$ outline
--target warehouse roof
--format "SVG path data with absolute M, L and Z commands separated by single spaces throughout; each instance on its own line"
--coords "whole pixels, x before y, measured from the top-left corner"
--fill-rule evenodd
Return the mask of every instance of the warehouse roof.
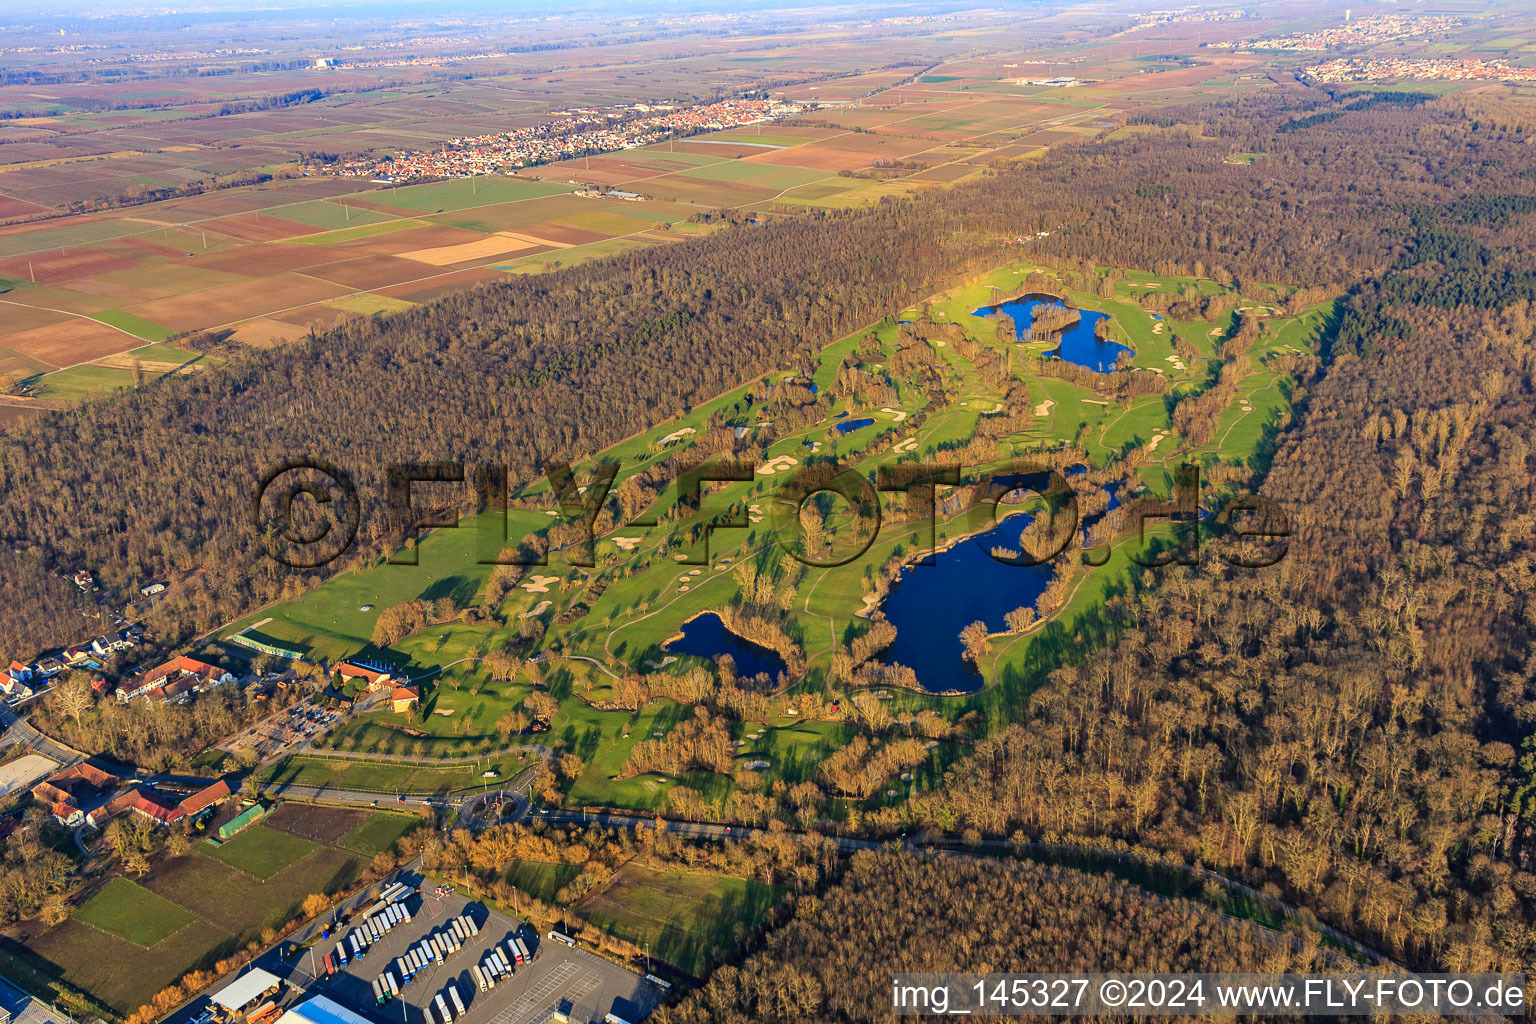
M 374 1024 L 369 1019 L 323 996 L 316 996 L 284 1012 L 275 1024 Z
M 248 1005 L 264 993 L 280 984 L 280 978 L 267 971 L 258 968 L 250 971 L 237 979 L 211 997 L 214 1003 L 225 1008 L 238 1011 Z

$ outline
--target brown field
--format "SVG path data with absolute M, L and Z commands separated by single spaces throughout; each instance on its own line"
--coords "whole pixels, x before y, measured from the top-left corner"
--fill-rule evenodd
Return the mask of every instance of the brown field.
M 45 212 L 47 208 L 40 205 L 6 195 L 0 193 L 0 218 L 6 218 L 33 215 Z
M 41 284 L 54 284 L 131 267 L 132 263 L 111 254 L 87 249 L 69 249 L 46 252 L 0 260 L 0 273 L 22 279 L 32 279 Z
M 603 232 L 562 224 L 545 221 L 529 225 L 517 233 L 519 237 L 541 244 L 556 247 L 573 246 L 601 240 L 612 236 Z
M 1127 93 L 1131 94 L 1183 87 L 1197 86 L 1206 81 L 1220 78 L 1236 69 L 1249 66 L 1250 62 L 1231 60 L 1216 60 L 1211 65 L 1149 73 L 1096 83 L 1089 87 L 1096 90 Z
M 349 248 L 381 255 L 397 256 L 407 252 L 424 249 L 444 247 L 475 241 L 483 237 L 483 233 L 447 225 L 435 224 L 430 226 L 408 229 L 372 237 L 352 244 Z
M 0 299 L 0 339 L 6 335 L 28 331 L 72 319 L 67 314 L 14 303 Z
M 345 294 L 349 289 L 295 273 L 285 274 L 228 285 L 193 294 L 162 298 L 130 307 L 125 311 L 178 331 L 185 331 L 222 326 L 272 312 L 275 297 L 288 306 L 300 306 Z
M 171 269 L 164 265 L 145 265 L 73 282 L 73 288 L 79 292 L 112 300 L 117 305 L 143 303 L 151 300 L 248 280 L 242 275 L 187 265 L 178 255 L 178 265 Z M 26 293 L 28 299 L 34 298 L 34 290 L 28 289 Z
M 427 302 L 475 284 L 502 279 L 504 275 L 497 271 L 485 269 L 473 269 L 445 274 L 432 280 L 380 289 L 377 294 L 414 302 Z
M 355 828 L 371 817 L 370 812 L 292 803 L 283 803 L 262 822 L 265 826 L 286 831 L 304 838 L 330 845 L 337 845 Z
M 91 361 L 143 343 L 139 340 L 99 322 L 83 318 L 73 318 L 68 321 L 6 336 L 6 346 L 20 353 L 59 367 L 65 367 Z
M 243 246 L 206 255 L 196 254 L 184 263 L 201 269 L 221 271 L 248 276 L 266 276 L 324 265 L 349 257 L 350 253 L 317 245 L 286 244 L 276 242 Z
M 357 314 L 322 304 L 315 304 L 284 313 L 277 314 L 268 319 L 292 325 L 296 325 L 307 328 L 311 326 L 320 331 L 326 330 L 348 320 L 355 319 Z
M 268 317 L 259 317 L 236 325 L 231 335 L 233 339 L 256 348 L 263 348 L 295 341 L 305 337 L 309 334 L 309 328 Z
M 428 273 L 416 262 L 392 256 L 367 255 L 328 264 L 308 271 L 311 276 L 359 290 L 370 290 L 417 279 Z
M 214 220 L 205 225 L 208 230 L 246 241 L 264 242 L 317 233 L 322 229 L 266 214 L 243 213 L 238 215 Z

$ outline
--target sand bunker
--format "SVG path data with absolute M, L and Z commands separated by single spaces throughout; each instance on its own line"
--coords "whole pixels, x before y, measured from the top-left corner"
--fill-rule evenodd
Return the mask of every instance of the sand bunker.
M 764 760 L 753 760 L 745 763 L 744 768 L 748 770 L 755 770 L 770 768 L 771 762 Z
M 1155 451 L 1163 439 L 1163 435 L 1158 435 L 1151 438 L 1146 447 L 1147 452 Z
M 671 433 L 663 437 L 659 441 L 660 444 L 670 444 L 696 432 L 695 428 L 691 427 L 685 427 Z
M 1109 403 L 1107 401 L 1087 398 L 1083 398 L 1081 402 L 1088 404 L 1093 404 L 1107 407 Z
M 524 619 L 537 616 L 541 614 L 550 607 L 552 601 L 546 600 L 540 602 L 529 611 L 519 616 Z
M 1056 403 L 1052 399 L 1048 399 L 1043 402 L 1035 406 L 1033 411 L 1035 416 L 1044 416 L 1048 414 L 1050 410 Z
M 534 574 L 527 582 L 520 584 L 521 588 L 530 593 L 548 593 L 550 584 L 558 583 L 559 578 L 554 576 L 546 576 Z
M 900 442 L 892 447 L 891 452 L 899 454 L 913 451 L 918 447 L 918 442 L 916 438 L 910 438 L 910 439 Z
M 904 410 L 887 407 L 882 407 L 881 411 L 891 415 L 894 422 L 899 422 L 905 419 L 909 414 Z
M 756 473 L 763 475 L 771 475 L 798 464 L 799 460 L 791 456 L 783 455 L 771 459 L 756 469 Z
M 614 537 L 612 539 L 614 544 L 623 551 L 633 551 L 642 542 L 643 538 L 637 537 Z

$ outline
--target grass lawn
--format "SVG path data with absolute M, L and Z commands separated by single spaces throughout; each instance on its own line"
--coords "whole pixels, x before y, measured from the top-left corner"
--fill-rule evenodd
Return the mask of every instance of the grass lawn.
M 388 850 L 402 837 L 422 824 L 422 820 L 413 816 L 393 814 L 377 814 L 360 824 L 343 839 L 341 845 L 350 850 L 371 857 Z
M 284 868 L 296 862 L 316 849 L 316 844 L 287 832 L 267 828 L 259 824 L 248 828 L 219 847 L 208 846 L 204 851 L 207 856 L 264 880 L 272 877 Z
M 138 337 L 153 342 L 160 342 L 173 336 L 176 332 L 168 328 L 133 314 L 115 310 L 94 314 L 91 318 L 100 322 L 120 329 Z
M 144 947 L 152 946 L 195 921 L 197 916 L 124 877 L 114 877 L 98 892 L 77 909 L 72 916 L 83 922 Z
M 35 391 L 36 397 L 71 401 L 109 394 L 116 390 L 134 387 L 134 374 L 128 370 L 88 365 L 82 365 L 48 374 L 41 379 Z
M 560 889 L 578 876 L 581 870 L 580 866 L 560 863 L 522 860 L 514 862 L 508 869 L 505 878 L 510 884 L 544 902 L 553 903 Z
M 632 863 L 622 868 L 607 888 L 583 900 L 576 908 L 591 924 L 637 944 L 696 977 L 702 977 L 737 948 L 749 932 L 781 898 L 783 890 L 773 885 L 683 868 L 657 867 Z
M 258 777 L 266 785 L 288 784 L 322 788 L 335 788 L 386 795 L 400 793 L 413 796 L 442 795 L 478 788 L 483 782 L 482 771 L 489 769 L 498 771 L 497 781 L 504 781 L 525 766 L 513 754 L 498 760 L 457 766 L 441 767 L 411 763 L 374 762 L 365 760 L 316 757 L 288 757 L 271 766 Z
M 408 301 L 370 293 L 360 293 L 329 301 L 325 304 L 333 308 L 364 315 L 397 312 L 413 308 L 416 304 Z
M 531 199 L 573 191 L 572 186 L 515 179 L 486 177 L 393 188 L 372 193 L 369 198 L 377 203 L 400 209 L 424 213 L 439 213 L 526 199 Z

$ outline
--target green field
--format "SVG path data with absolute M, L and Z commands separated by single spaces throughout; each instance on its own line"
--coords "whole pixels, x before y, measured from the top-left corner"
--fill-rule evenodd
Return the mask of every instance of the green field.
M 121 876 L 113 878 L 99 891 L 77 909 L 73 916 L 80 921 L 144 947 L 153 946 L 196 920 L 196 915 L 131 881 Z
M 714 181 L 749 184 L 782 190 L 832 177 L 832 173 L 796 167 L 752 162 L 745 160 L 734 160 L 707 165 L 680 172 L 678 177 L 688 177 Z
M 342 841 L 341 846 L 365 856 L 373 856 L 388 850 L 401 838 L 422 824 L 422 820 L 413 816 L 381 813 L 372 816 L 352 830 Z
M 290 833 L 257 824 L 249 827 L 218 847 L 209 844 L 205 852 L 207 856 L 265 881 L 315 850 L 316 844 Z
M 174 336 L 176 332 L 169 328 L 129 313 L 114 310 L 93 314 L 91 318 L 103 323 L 120 329 L 128 333 L 151 342 L 159 342 Z
M 310 756 L 285 758 L 262 772 L 257 778 L 266 785 L 295 785 L 377 793 L 386 796 L 397 793 L 413 796 L 438 796 L 477 790 L 485 781 L 483 771 L 498 770 L 497 781 L 508 779 L 523 767 L 513 755 L 503 758 L 457 766 L 445 767 L 407 763 L 395 763 Z
M 513 201 L 538 198 L 573 191 L 572 186 L 516 179 L 484 177 L 392 188 L 371 194 L 370 198 L 381 205 L 419 213 L 442 213 Z
M 782 896 L 782 889 L 773 885 L 683 868 L 661 868 L 631 864 L 624 866 L 605 889 L 582 900 L 575 908 L 593 925 L 638 945 L 696 977 L 702 977 L 740 946 L 746 929 L 761 921 Z
M 40 381 L 35 390 L 37 397 L 62 400 L 78 400 L 104 396 L 121 389 L 134 387 L 135 381 L 134 374 L 129 370 L 89 365 L 82 365 L 48 374 Z

